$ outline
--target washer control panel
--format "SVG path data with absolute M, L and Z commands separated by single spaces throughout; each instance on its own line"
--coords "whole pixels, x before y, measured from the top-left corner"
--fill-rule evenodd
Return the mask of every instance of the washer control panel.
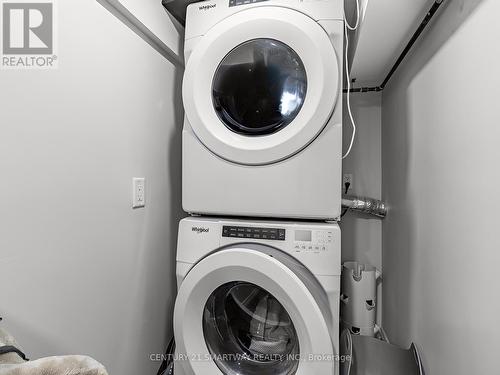
M 286 239 L 286 230 L 281 228 L 257 227 L 231 226 L 223 226 L 223 231 L 222 236 L 225 237 L 239 238 L 254 239 L 268 240 L 285 241 Z
M 294 243 L 293 247 L 295 252 L 309 251 L 314 252 L 328 251 L 333 243 L 333 235 L 334 235 L 332 231 L 318 230 L 294 230 Z
M 229 0 L 229 7 L 252 4 L 252 3 L 256 3 L 266 1 L 270 1 L 268 0 Z

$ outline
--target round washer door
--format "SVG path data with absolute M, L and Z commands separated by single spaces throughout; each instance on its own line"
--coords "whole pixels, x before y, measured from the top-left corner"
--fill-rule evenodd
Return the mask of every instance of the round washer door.
M 261 251 L 241 246 L 217 252 L 202 260 L 191 269 L 182 283 L 177 297 L 174 315 L 174 327 L 176 342 L 176 366 L 181 366 L 185 375 L 253 375 L 262 374 L 291 375 L 334 374 L 333 356 L 334 352 L 325 316 L 312 293 L 292 269 L 273 257 Z
M 327 34 L 317 22 L 300 12 L 282 7 L 263 6 L 236 13 L 217 24 L 205 34 L 197 44 L 189 58 L 185 72 L 183 86 L 183 98 L 186 115 L 198 139 L 213 153 L 229 161 L 246 165 L 265 165 L 283 160 L 302 150 L 318 136 L 330 118 L 337 102 L 340 77 L 340 71 L 335 50 Z

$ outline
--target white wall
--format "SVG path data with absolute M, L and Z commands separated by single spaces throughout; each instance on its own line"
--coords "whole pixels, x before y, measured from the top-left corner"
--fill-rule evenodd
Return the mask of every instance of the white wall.
M 364 20 L 361 26 L 355 57 L 352 68 L 351 76 L 356 78 L 355 87 L 370 87 L 380 85 L 418 26 L 424 16 L 435 0 L 366 0 L 359 3 L 365 3 L 366 8 Z M 345 0 L 346 4 L 350 4 L 351 9 L 355 8 L 356 0 Z
M 154 373 L 160 364 L 149 361 L 149 353 L 162 352 L 171 333 L 170 323 L 175 289 L 174 265 L 177 221 L 180 216 L 180 159 L 182 116 L 179 87 L 182 73 L 95 1 L 58 1 L 59 19 L 59 69 L 51 71 L 0 71 L 0 194 L 3 198 L 0 219 L 0 314 L 5 320 L 1 323 L 15 335 L 31 358 L 59 354 L 88 354 L 103 362 L 112 374 L 133 375 Z M 131 179 L 146 176 L 147 192 L 147 208 L 131 210 Z
M 183 29 L 166 10 L 163 6 L 161 1 L 153 0 L 96 0 L 101 2 L 108 1 L 112 3 L 117 2 L 121 4 L 130 12 L 170 49 L 179 56 L 183 57 L 183 45 L 184 37 L 182 29 Z
M 380 199 L 381 195 L 381 95 L 377 93 L 361 94 L 353 93 L 351 97 L 351 108 L 357 127 L 357 132 L 351 153 L 343 162 L 343 173 L 353 174 L 353 184 L 349 190 L 349 194 Z M 381 249 L 382 243 L 381 232 L 382 228 L 380 219 L 349 212 L 342 219 L 343 241 L 343 261 L 355 260 L 381 268 Z M 350 141 L 352 132 L 351 123 L 346 109 L 344 109 L 344 128 L 343 135 L 345 152 Z
M 357 133 L 351 154 L 343 161 L 343 173 L 353 174 L 353 182 L 349 194 L 380 199 L 382 184 L 381 161 L 381 95 L 377 93 L 352 93 L 351 98 L 352 113 L 357 125 Z M 382 271 L 382 223 L 381 219 L 349 212 L 344 217 L 341 224 L 342 232 L 342 261 L 356 261 L 374 266 Z M 343 140 L 345 151 L 349 144 L 352 132 L 350 120 L 345 107 L 343 123 L 344 123 Z M 380 318 L 382 308 L 379 304 L 378 314 Z M 347 103 L 345 97 L 343 103 Z M 379 292 L 379 302 L 381 297 Z
M 143 38 L 146 42 L 163 55 L 170 60 L 177 63 L 184 64 L 183 48 L 184 38 L 183 26 L 164 8 L 161 1 L 151 0 L 95 0 L 111 12 L 139 36 Z
M 390 205 L 390 213 L 383 225 L 384 305 L 384 325 L 393 343 L 404 345 L 414 341 L 422 352 L 426 374 L 433 375 L 495 374 L 499 372 L 497 354 L 500 331 L 500 298 L 497 267 L 500 262 L 500 240 L 497 220 L 500 204 L 497 198 L 500 187 L 500 128 L 498 124 L 498 103 L 500 96 L 500 80 L 497 69 L 500 64 L 499 24 L 500 4 L 497 0 L 463 1 L 447 2 L 441 15 L 384 93 L 382 130 L 383 158 L 383 197 Z

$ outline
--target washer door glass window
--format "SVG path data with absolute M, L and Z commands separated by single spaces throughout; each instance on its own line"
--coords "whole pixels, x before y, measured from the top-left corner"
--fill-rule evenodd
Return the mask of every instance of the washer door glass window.
M 307 79 L 304 64 L 296 52 L 286 44 L 273 39 L 254 39 L 239 45 L 226 55 L 216 71 L 213 83 L 213 102 L 216 112 L 220 119 L 229 129 L 238 134 L 249 136 L 259 136 L 272 134 L 282 129 L 291 123 L 300 111 L 305 99 L 307 88 Z
M 269 293 L 256 285 L 244 282 L 233 282 L 223 285 L 214 291 L 206 303 L 203 318 L 203 329 L 205 340 L 213 360 L 225 375 L 234 375 L 238 374 L 253 375 L 272 374 L 281 375 L 292 375 L 296 373 L 299 363 L 299 343 L 297 333 L 289 315 L 281 304 Z

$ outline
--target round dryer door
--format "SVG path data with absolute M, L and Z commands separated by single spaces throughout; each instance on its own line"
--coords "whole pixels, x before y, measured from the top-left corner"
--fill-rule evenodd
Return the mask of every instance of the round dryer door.
M 237 13 L 220 22 L 207 32 L 196 45 L 187 63 L 183 85 L 183 100 L 187 117 L 198 139 L 215 154 L 229 161 L 247 165 L 262 165 L 277 162 L 293 155 L 303 149 L 317 137 L 330 118 L 336 105 L 339 89 L 340 71 L 336 53 L 328 35 L 317 22 L 300 12 L 280 7 L 262 6 Z
M 303 266 L 288 264 L 279 259 L 279 251 L 261 246 L 240 246 L 213 253 L 193 267 L 181 284 L 174 311 L 174 327 L 177 347 L 176 366 L 181 366 L 184 375 L 260 375 L 265 374 L 288 375 L 334 374 L 334 352 L 327 321 L 324 317 L 328 314 L 320 286 L 314 283 L 312 275 L 304 277 Z

